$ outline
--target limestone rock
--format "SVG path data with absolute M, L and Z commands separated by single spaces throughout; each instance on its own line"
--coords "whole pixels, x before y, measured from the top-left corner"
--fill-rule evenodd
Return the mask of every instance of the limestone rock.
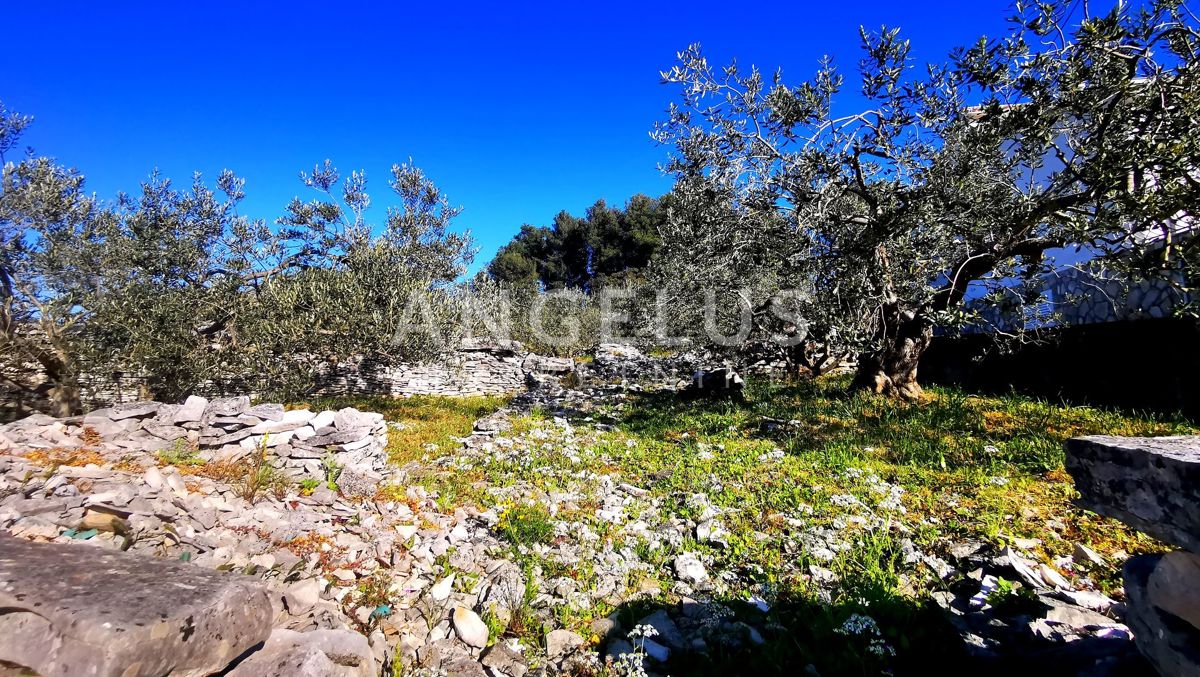
M 502 642 L 491 647 L 483 656 L 481 661 L 482 665 L 495 673 L 509 677 L 523 677 L 528 671 L 528 667 L 523 657 L 507 645 Z
M 373 654 L 365 636 L 349 630 L 315 630 L 303 633 L 284 629 L 275 629 L 262 648 L 251 655 L 229 673 L 229 677 L 292 677 L 298 675 L 317 677 L 374 677 L 378 672 Z M 319 667 L 321 672 L 307 672 Z
M 310 578 L 291 584 L 288 588 L 284 598 L 290 612 L 294 615 L 306 612 L 320 601 L 321 583 L 315 578 Z
M 484 648 L 487 644 L 489 633 L 488 627 L 476 613 L 465 607 L 456 607 L 453 612 L 453 622 L 454 628 L 459 638 L 468 645 L 477 648 Z
M 638 624 L 653 627 L 657 633 L 657 639 L 673 649 L 683 649 L 685 643 L 684 636 L 670 616 L 665 610 L 660 609 L 640 620 Z
M 695 554 L 690 552 L 685 552 L 678 556 L 674 562 L 674 567 L 678 578 L 690 584 L 698 584 L 708 580 L 708 574 L 703 564 Z
M 250 408 L 245 411 L 247 415 L 259 418 L 265 421 L 278 421 L 283 419 L 285 412 L 283 405 L 267 403 L 269 404 L 261 404 Z
M 1160 555 L 1144 555 L 1130 558 L 1124 565 L 1123 574 L 1125 592 L 1128 606 L 1125 619 L 1134 634 L 1137 647 L 1162 675 L 1194 677 L 1200 675 L 1200 629 L 1182 618 L 1155 605 L 1154 598 L 1158 596 L 1152 592 L 1158 567 L 1164 558 Z M 1189 583 L 1194 591 L 1200 583 L 1193 581 Z
M 436 601 L 443 601 L 448 598 L 451 592 L 455 577 L 453 573 L 439 581 L 430 588 L 430 596 Z
M 1072 476 L 1080 496 L 1077 502 L 1082 507 L 1119 520 L 1152 536 L 1195 552 L 1200 552 L 1200 481 L 1200 436 L 1183 436 L 1152 438 L 1093 436 L 1068 440 L 1066 444 L 1066 469 Z
M 1200 629 L 1200 556 L 1184 552 L 1172 552 L 1163 555 L 1157 564 L 1147 582 L 1146 591 L 1146 599 L 1153 606 L 1189 623 L 1195 628 Z
M 114 405 L 110 410 L 107 417 L 115 421 L 130 418 L 138 418 L 151 415 L 157 412 L 162 403 L 150 401 L 151 402 L 136 402 Z
M 172 422 L 176 424 L 198 422 L 202 420 L 208 403 L 206 398 L 192 395 L 188 397 L 183 404 L 175 413 L 173 417 Z
M 232 397 L 215 399 L 208 403 L 205 413 L 205 417 L 225 417 L 238 416 L 247 410 L 250 405 L 250 398 L 247 396 Z
M 0 535 L 0 608 L 0 659 L 27 667 L 44 676 L 87 674 L 160 674 L 199 675 L 220 671 L 243 652 L 268 637 L 273 610 L 266 589 L 254 581 L 169 560 L 63 544 L 38 544 Z
M 547 655 L 552 659 L 557 659 L 575 650 L 584 644 L 584 639 L 576 633 L 563 629 L 558 629 L 552 631 L 547 634 L 545 639 Z

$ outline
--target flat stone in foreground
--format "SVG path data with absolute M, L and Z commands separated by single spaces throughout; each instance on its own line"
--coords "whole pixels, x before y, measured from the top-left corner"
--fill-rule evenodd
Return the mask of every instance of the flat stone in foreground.
M 1073 478 L 1080 497 L 1076 502 L 1082 507 L 1113 518 L 1159 539 L 1200 554 L 1200 436 L 1184 436 L 1149 438 L 1090 436 L 1066 441 L 1066 468 Z
M 1200 557 L 1187 552 L 1172 552 L 1165 555 L 1143 555 L 1130 558 L 1124 565 L 1124 585 L 1128 607 L 1126 621 L 1135 634 L 1136 643 L 1139 649 L 1161 674 L 1182 677 L 1200 677 L 1200 629 L 1196 624 L 1200 616 Z
M 132 677 L 142 675 L 206 675 L 222 670 L 243 652 L 266 639 L 271 631 L 272 608 L 266 589 L 251 579 L 224 574 L 184 563 L 74 544 L 34 543 L 0 534 L 0 659 L 30 668 L 44 677 L 84 675 Z

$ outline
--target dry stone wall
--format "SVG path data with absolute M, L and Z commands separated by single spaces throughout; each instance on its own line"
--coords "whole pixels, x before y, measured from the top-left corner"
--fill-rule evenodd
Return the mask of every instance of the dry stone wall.
M 341 467 L 341 480 L 348 488 L 373 487 L 390 472 L 386 453 L 387 427 L 381 414 L 346 408 L 336 411 L 287 410 L 280 404 L 251 405 L 247 396 L 211 400 L 193 395 L 180 405 L 150 401 L 119 404 L 70 419 L 56 419 L 40 413 L 0 427 L 0 453 L 7 449 L 66 449 L 96 447 L 102 452 L 157 452 L 176 449 L 183 453 L 191 449 L 203 461 L 238 461 L 264 451 L 269 463 L 290 478 L 324 478 L 326 457 Z
M 1189 301 L 1187 296 L 1180 293 L 1177 279 L 1175 284 L 1165 279 L 1149 279 L 1131 280 L 1124 276 L 1098 267 L 1091 269 L 1066 268 L 1046 277 L 1046 286 L 1062 323 L 1070 325 L 1088 324 L 1152 318 L 1156 319 L 1170 317 L 1174 308 Z
M 525 390 L 532 377 L 561 375 L 573 370 L 573 361 L 566 359 L 546 357 L 527 352 L 518 341 L 465 341 L 441 362 L 424 364 L 395 363 L 375 356 L 358 356 L 342 361 L 317 364 L 313 396 L 371 395 L 404 397 L 417 395 L 464 396 L 512 394 Z M 84 411 L 147 399 L 146 377 L 135 372 L 87 373 L 80 379 Z M 0 421 L 14 420 L 34 412 L 48 410 L 48 401 L 16 389 L 5 389 L 5 377 L 17 381 L 16 375 L 0 372 Z M 233 383 L 210 382 L 197 389 L 197 394 L 212 397 L 233 393 L 244 393 L 256 398 L 257 393 Z M 21 367 L 22 381 L 37 385 L 46 379 L 35 364 Z
M 506 394 L 524 390 L 526 381 L 526 363 L 532 354 L 525 353 L 518 342 L 466 344 L 442 363 L 418 364 L 395 364 L 375 358 L 360 356 L 341 362 L 322 365 L 318 370 L 316 394 L 324 396 L 357 395 L 376 395 L 409 396 L 416 395 L 461 396 Z

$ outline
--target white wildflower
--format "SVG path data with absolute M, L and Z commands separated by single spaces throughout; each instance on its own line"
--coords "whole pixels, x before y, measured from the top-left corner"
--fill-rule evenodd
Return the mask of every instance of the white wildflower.
M 880 634 L 878 626 L 874 619 L 863 614 L 855 613 L 845 620 L 840 628 L 836 631 L 840 634 L 857 636 L 866 635 L 878 636 Z
M 659 633 L 655 627 L 647 624 L 641 624 L 637 625 L 627 633 L 629 639 L 656 637 Z

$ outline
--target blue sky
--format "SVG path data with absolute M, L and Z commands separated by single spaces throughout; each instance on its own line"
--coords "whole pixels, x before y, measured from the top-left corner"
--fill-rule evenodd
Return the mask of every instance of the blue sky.
M 941 61 L 952 46 L 1002 32 L 1009 1 L 821 3 L 564 3 L 546 4 L 395 3 L 67 2 L 42 0 L 11 4 L 4 9 L 6 65 L 0 71 L 0 101 L 37 119 L 24 141 L 87 174 L 90 189 L 105 197 L 132 190 L 155 168 L 181 182 L 198 170 L 210 179 L 226 167 L 247 179 L 245 214 L 273 220 L 294 195 L 307 196 L 296 174 L 329 157 L 343 173 L 362 168 L 369 174 L 376 216 L 388 202 L 388 167 L 411 157 L 465 210 L 455 225 L 473 231 L 481 249 L 477 269 L 525 223 L 547 224 L 559 209 L 580 213 L 599 197 L 620 204 L 635 193 L 662 194 L 671 184 L 656 168 L 667 152 L 647 136 L 675 94 L 658 76 L 686 44 L 700 42 L 711 62 L 783 67 L 790 82 L 808 77 L 821 54 L 830 54 L 847 71 L 859 60 L 857 27 L 901 26 L 919 61 Z

